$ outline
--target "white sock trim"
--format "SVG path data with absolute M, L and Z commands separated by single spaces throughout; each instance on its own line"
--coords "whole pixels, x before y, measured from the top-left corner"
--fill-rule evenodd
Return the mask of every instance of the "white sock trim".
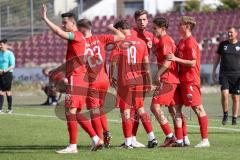
M 125 144 L 126 146 L 130 146 L 132 143 L 132 137 L 128 137 L 130 138 L 125 138 Z
M 97 144 L 100 139 L 97 135 L 93 137 L 92 138 L 92 139 L 95 145 L 96 144 Z
M 166 136 L 169 138 L 171 138 L 173 135 L 173 133 L 171 133 Z
M 151 140 L 155 139 L 155 136 L 153 132 L 149 132 L 151 133 L 148 133 L 148 141 L 153 141 Z

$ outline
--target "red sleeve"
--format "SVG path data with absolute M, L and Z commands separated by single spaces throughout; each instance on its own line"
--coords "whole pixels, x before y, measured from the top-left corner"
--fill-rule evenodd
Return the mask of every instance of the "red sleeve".
M 161 45 L 164 45 L 162 46 L 163 48 L 163 52 L 164 56 L 171 54 L 173 52 L 172 49 L 173 46 L 172 45 L 169 41 L 167 41 Z
M 84 39 L 83 34 L 81 32 L 77 31 L 76 31 L 72 33 L 74 37 L 74 39 L 72 40 L 77 41 L 83 41 Z
M 153 35 L 152 42 L 154 46 L 158 44 L 159 40 Z
M 101 42 L 106 44 L 109 43 L 113 43 L 114 41 L 114 36 L 110 34 L 102 34 L 104 35 L 99 35 L 98 38 Z
M 198 50 L 197 45 L 196 45 L 193 43 L 187 43 L 186 46 L 186 51 L 185 51 L 189 60 L 195 60 L 197 57 L 197 52 Z

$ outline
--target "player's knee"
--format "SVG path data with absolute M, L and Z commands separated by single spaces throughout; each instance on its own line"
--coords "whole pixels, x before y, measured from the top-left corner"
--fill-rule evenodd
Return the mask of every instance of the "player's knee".
M 174 121 L 177 123 L 182 121 L 182 118 L 181 113 L 177 112 L 174 117 Z
M 122 111 L 121 114 L 123 120 L 130 120 L 131 119 L 130 112 L 126 111 Z
M 144 107 L 142 107 L 138 109 L 138 114 L 140 115 L 145 113 Z
M 75 108 L 67 108 L 66 106 L 65 111 L 65 113 L 68 114 L 76 114 L 77 113 L 77 109 Z
M 196 113 L 198 117 L 201 117 L 206 115 L 206 113 L 202 105 L 197 106 L 193 107 L 194 112 Z
M 161 110 L 160 109 L 159 116 L 160 121 L 162 121 L 162 122 L 166 120 L 166 118 L 163 111 Z

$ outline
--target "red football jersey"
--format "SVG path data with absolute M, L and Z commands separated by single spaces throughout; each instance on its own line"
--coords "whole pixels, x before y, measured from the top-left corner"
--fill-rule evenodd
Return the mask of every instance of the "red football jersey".
M 178 48 L 178 57 L 182 59 L 189 60 L 196 60 L 196 64 L 194 67 L 190 67 L 182 64 L 179 65 L 180 69 L 179 72 L 180 82 L 186 84 L 191 84 L 200 85 L 200 50 L 199 46 L 197 42 L 193 36 L 191 36 L 186 39 L 184 39 L 180 40 L 180 41 L 177 48 Z
M 86 38 L 86 50 L 85 54 L 87 62 L 87 67 L 89 82 L 97 82 L 109 80 L 107 75 L 105 66 L 106 62 L 106 58 L 105 45 L 109 43 L 113 43 L 114 41 L 114 37 L 113 35 L 109 35 L 105 34 L 107 35 L 102 35 L 92 36 L 88 38 Z
M 164 35 L 164 36 L 160 38 L 159 42 L 156 47 L 156 55 L 159 69 L 162 65 L 163 65 L 167 55 L 171 54 L 171 53 L 175 54 L 176 52 L 176 46 L 172 38 L 168 35 Z M 161 80 L 168 83 L 179 83 L 178 72 L 178 66 L 176 62 L 172 62 L 167 71 L 161 75 Z
M 71 40 L 68 40 L 67 48 L 66 61 L 66 74 L 67 76 L 74 75 L 78 75 L 85 74 L 86 72 L 86 67 L 83 60 L 84 55 L 85 51 L 85 40 L 81 32 L 77 31 L 73 32 L 72 33 L 75 39 Z M 80 60 L 81 62 L 78 61 Z M 74 61 L 73 59 L 74 57 Z
M 150 32 L 146 30 L 145 30 L 142 32 L 140 32 L 137 28 L 133 28 L 132 30 L 131 28 L 131 33 L 132 35 L 137 37 L 143 40 L 146 44 L 151 43 L 152 43 L 153 47 L 158 43 L 158 39 Z M 150 50 L 152 48 L 148 48 L 150 52 Z
M 111 58 L 112 60 L 117 62 L 118 68 L 118 84 L 119 86 L 132 85 L 143 85 L 144 77 L 145 72 L 144 71 L 143 61 L 146 56 L 148 56 L 148 50 L 146 45 L 145 42 L 135 36 L 131 35 L 127 36 L 124 41 L 117 44 L 117 48 L 112 52 Z

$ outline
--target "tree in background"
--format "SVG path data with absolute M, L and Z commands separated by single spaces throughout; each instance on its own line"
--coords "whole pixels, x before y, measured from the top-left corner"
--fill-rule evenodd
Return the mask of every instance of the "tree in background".
M 194 12 L 192 11 L 196 12 L 199 12 L 200 10 L 201 4 L 199 0 L 188 0 L 190 1 L 185 1 L 185 3 L 184 8 L 186 12 Z
M 219 10 L 234 9 L 240 8 L 240 0 L 220 0 L 222 4 L 223 5 L 218 6 L 217 9 Z

